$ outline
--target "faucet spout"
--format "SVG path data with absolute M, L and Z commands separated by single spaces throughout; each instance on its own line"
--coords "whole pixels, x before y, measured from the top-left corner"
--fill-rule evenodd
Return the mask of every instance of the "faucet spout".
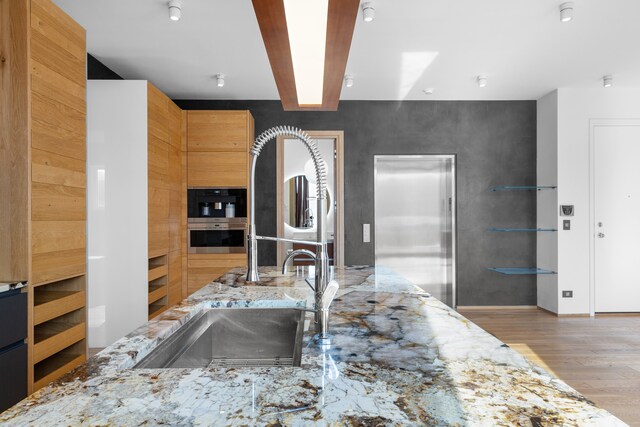
M 290 251 L 285 258 L 282 265 L 282 273 L 283 275 L 286 271 L 286 266 L 288 261 L 292 258 L 299 255 L 304 255 L 314 260 L 316 259 L 316 255 L 312 252 L 310 250 L 304 249 L 299 249 L 294 251 Z
M 327 208 L 326 204 L 327 185 L 326 181 L 327 167 L 314 140 L 301 130 L 290 126 L 278 126 L 267 130 L 257 137 L 250 150 L 251 158 L 249 188 L 250 199 L 249 208 L 250 224 L 247 239 L 247 254 L 248 268 L 246 278 L 247 282 L 259 282 L 257 247 L 257 240 L 279 240 L 292 241 L 292 239 L 272 238 L 267 238 L 257 235 L 255 224 L 255 173 L 257 159 L 266 143 L 279 136 L 286 136 L 295 138 L 305 145 L 311 156 L 316 173 L 317 231 L 316 253 L 306 250 L 295 251 L 287 256 L 283 265 L 283 272 L 288 260 L 294 255 L 306 255 L 312 257 L 315 261 L 315 284 L 314 289 L 316 309 L 316 329 L 322 340 L 328 340 L 328 307 L 324 307 L 322 298 L 330 280 L 329 265 L 329 258 L 327 252 L 326 227 Z

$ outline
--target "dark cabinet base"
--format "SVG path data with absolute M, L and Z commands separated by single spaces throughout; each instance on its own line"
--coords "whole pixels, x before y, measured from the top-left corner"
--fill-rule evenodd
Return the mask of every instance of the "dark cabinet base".
M 0 384 L 3 384 L 0 388 L 0 412 L 4 411 L 20 401 L 27 396 L 27 345 L 23 343 L 18 344 L 7 348 L 0 352 Z

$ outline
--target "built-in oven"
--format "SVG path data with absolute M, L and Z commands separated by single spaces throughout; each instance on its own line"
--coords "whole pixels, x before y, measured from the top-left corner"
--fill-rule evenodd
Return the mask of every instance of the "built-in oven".
M 199 254 L 213 254 L 246 253 L 247 229 L 247 225 L 246 218 L 212 218 L 212 221 L 204 223 L 188 223 L 188 253 Z

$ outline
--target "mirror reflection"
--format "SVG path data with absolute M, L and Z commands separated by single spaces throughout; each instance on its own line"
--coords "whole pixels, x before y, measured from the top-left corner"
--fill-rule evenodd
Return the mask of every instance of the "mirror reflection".
M 284 187 L 284 201 L 285 205 L 284 214 L 285 223 L 291 227 L 304 230 L 313 228 L 315 226 L 316 194 L 315 184 L 311 184 L 305 175 L 298 175 L 286 180 Z M 327 212 L 329 217 L 330 198 L 328 190 L 326 194 Z

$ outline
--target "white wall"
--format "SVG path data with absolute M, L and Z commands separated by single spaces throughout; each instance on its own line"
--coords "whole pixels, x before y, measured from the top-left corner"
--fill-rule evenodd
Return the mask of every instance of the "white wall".
M 537 101 L 537 183 L 544 186 L 557 185 L 558 118 L 558 92 L 555 91 Z M 558 233 L 550 232 L 537 233 L 537 267 L 557 271 L 558 265 Z M 537 227 L 542 228 L 556 228 L 558 211 L 557 190 L 544 190 L 537 193 Z M 558 313 L 558 275 L 538 275 L 537 280 L 537 305 L 554 313 Z
M 89 347 L 106 347 L 148 320 L 147 174 L 147 81 L 89 80 L 87 84 L 87 168 L 88 178 L 87 201 L 88 269 L 88 298 L 89 314 L 88 339 Z
M 558 197 L 557 204 L 575 204 L 575 216 L 571 218 L 571 231 L 561 231 L 563 218 L 557 215 L 558 239 L 558 314 L 584 314 L 590 312 L 590 181 L 590 156 L 589 151 L 590 119 L 640 119 L 640 89 L 612 88 L 606 89 L 601 87 L 592 89 L 558 89 L 558 144 L 557 153 Z M 573 290 L 573 298 L 561 298 L 562 290 Z M 538 105 L 545 107 L 544 97 Z

